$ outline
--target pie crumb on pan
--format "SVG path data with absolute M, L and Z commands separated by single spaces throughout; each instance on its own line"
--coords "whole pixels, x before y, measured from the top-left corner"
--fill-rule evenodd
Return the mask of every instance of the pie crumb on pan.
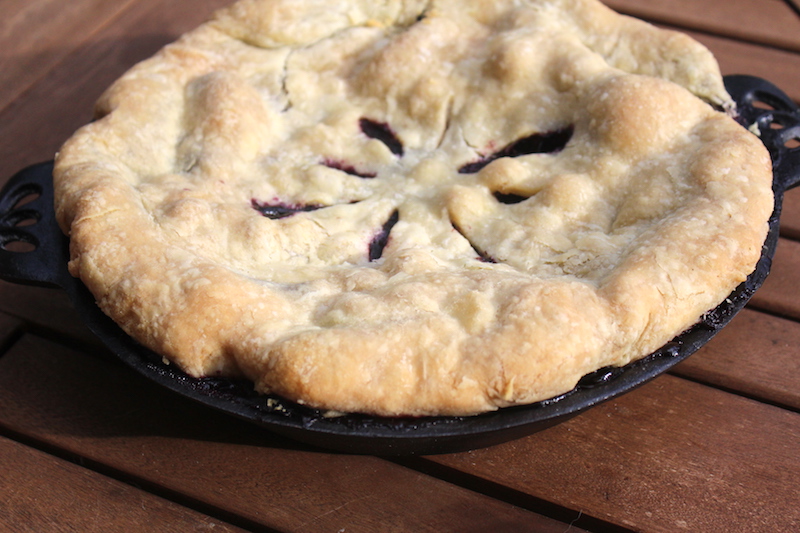
M 465 415 L 551 398 L 572 389 L 582 376 L 604 366 L 622 365 L 649 354 L 698 321 L 749 275 L 759 258 L 773 204 L 771 161 L 759 139 L 730 119 L 733 107 L 711 53 L 690 38 L 613 12 L 595 0 L 338 0 L 240 0 L 123 75 L 97 103 L 97 120 L 78 131 L 57 154 L 54 178 L 58 222 L 70 238 L 70 272 L 86 284 L 102 309 L 131 336 L 194 376 L 247 377 L 260 390 L 320 409 L 387 415 Z

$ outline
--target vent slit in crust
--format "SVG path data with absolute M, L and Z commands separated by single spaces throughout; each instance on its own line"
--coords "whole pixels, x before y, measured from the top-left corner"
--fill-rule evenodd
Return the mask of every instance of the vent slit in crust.
M 498 191 L 493 193 L 494 197 L 501 203 L 509 205 L 519 203 L 526 200 L 530 197 L 511 193 L 503 193 Z
M 569 126 L 558 130 L 542 133 L 536 133 L 520 139 L 508 145 L 502 149 L 479 160 L 466 164 L 459 168 L 459 174 L 471 174 L 476 173 L 495 160 L 504 157 L 519 157 L 525 155 L 541 153 L 557 153 L 564 149 L 574 133 L 574 126 Z
M 467 240 L 470 245 L 477 255 L 477 260 L 487 263 L 498 263 L 498 261 L 493 257 L 486 252 L 482 250 L 473 243 L 461 229 L 458 225 L 451 221 L 453 228 L 463 237 Z
M 343 161 L 335 160 L 326 158 L 322 164 L 329 168 L 341 171 L 354 176 L 366 179 L 371 179 L 376 177 L 378 173 L 370 172 L 365 172 L 357 170 L 354 165 L 351 165 Z
M 255 199 L 251 199 L 251 206 L 265 217 L 272 219 L 279 219 L 288 217 L 294 215 L 295 213 L 313 211 L 326 206 L 312 204 L 308 205 L 293 205 L 280 203 L 272 204 L 259 201 Z
M 375 261 L 381 258 L 383 254 L 383 252 L 389 241 L 391 230 L 396 225 L 399 220 L 399 211 L 395 210 L 390 217 L 384 224 L 378 234 L 374 236 L 369 245 L 369 261 Z
M 388 124 L 382 123 L 366 118 L 361 118 L 359 123 L 362 131 L 366 136 L 377 140 L 385 144 L 392 153 L 400 157 L 404 156 L 404 149 L 402 143 Z

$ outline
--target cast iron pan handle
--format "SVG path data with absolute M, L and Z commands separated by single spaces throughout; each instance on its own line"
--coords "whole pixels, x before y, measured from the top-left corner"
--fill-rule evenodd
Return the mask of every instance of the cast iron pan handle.
M 0 192 L 0 278 L 15 283 L 48 286 L 63 286 L 62 278 L 69 275 L 65 267 L 68 257 L 68 241 L 59 229 L 53 209 L 52 162 L 46 162 L 23 169 L 11 178 Z
M 800 108 L 782 91 L 766 80 L 752 76 L 740 75 L 725 76 L 725 85 L 732 98 L 737 102 L 738 120 L 743 126 L 751 130 L 756 129 L 762 141 L 769 151 L 773 161 L 774 179 L 775 192 L 783 192 L 800 184 L 800 146 L 790 147 L 791 143 L 800 143 Z

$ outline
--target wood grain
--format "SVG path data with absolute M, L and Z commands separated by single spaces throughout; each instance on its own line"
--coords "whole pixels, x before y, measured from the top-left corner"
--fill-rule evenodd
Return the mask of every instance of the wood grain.
M 137 62 L 150 56 L 163 46 L 207 19 L 214 10 L 228 4 L 231 0 L 195 0 L 191 2 L 174 2 L 167 0 L 151 0 L 140 2 L 132 2 L 108 24 L 99 29 L 89 40 L 66 56 L 28 88 L 23 98 L 16 99 L 0 113 L 0 137 L 5 141 L 0 146 L 0 182 L 4 181 L 15 172 L 28 165 L 51 159 L 63 142 L 78 128 L 92 119 L 94 103 L 106 87 Z
M 16 339 L 20 333 L 23 325 L 22 322 L 12 317 L 0 313 L 0 358 Z
M 746 41 L 800 52 L 800 17 L 782 0 L 715 0 L 709 1 L 687 0 L 652 0 L 645 2 L 638 0 L 602 0 L 606 5 L 620 12 L 650 21 L 722 36 L 742 41 Z
M 0 281 L 0 311 L 26 324 L 27 328 L 42 336 L 59 339 L 70 344 L 82 344 L 87 350 L 102 351 L 104 347 L 97 337 L 84 325 L 75 311 L 65 292 L 59 289 L 20 285 Z
M 795 240 L 800 240 L 800 188 L 796 188 L 787 192 L 784 196 L 783 212 L 781 218 L 781 234 L 788 238 Z
M 125 475 L 151 491 L 177 493 L 208 506 L 225 510 L 243 521 L 283 531 L 433 531 L 564 531 L 569 526 L 376 458 L 330 454 L 302 447 L 245 423 L 208 410 L 161 389 L 128 371 L 94 360 L 48 342 L 27 336 L 0 360 L 0 427 L 103 465 Z
M 800 268 L 800 242 L 787 239 L 780 239 L 775 255 L 771 271 L 764 284 L 754 295 L 751 301 L 751 305 L 774 313 L 795 319 L 800 320 Z
M 797 385 L 800 374 L 800 323 L 746 309 L 737 316 L 703 348 L 676 367 L 671 373 L 767 402 L 784 406 L 800 411 L 800 390 Z
M 722 75 L 735 74 L 746 74 L 763 78 L 771 82 L 777 86 L 796 102 L 800 102 L 800 54 L 766 47 L 749 44 L 734 40 L 693 32 L 686 32 L 710 49 L 719 62 Z
M 492 448 L 460 454 L 432 457 L 428 460 L 477 479 L 528 494 L 634 530 L 652 532 L 797 531 L 800 526 L 800 509 L 797 505 L 796 481 L 800 475 L 800 415 L 666 375 L 627 395 L 593 409 L 568 422 L 532 436 Z
M 0 531 L 41 533 L 51 531 L 99 532 L 103 533 L 141 531 L 145 524 L 164 524 L 171 531 L 212 531 L 221 533 L 238 532 L 242 530 L 120 482 L 10 440 L 0 437 L 0 494 L 5 495 L 0 505 Z
M 0 24 L 0 110 L 5 107 L 65 57 L 91 39 L 93 34 L 114 19 L 133 0 L 88 0 L 65 2 L 57 0 L 3 0 Z

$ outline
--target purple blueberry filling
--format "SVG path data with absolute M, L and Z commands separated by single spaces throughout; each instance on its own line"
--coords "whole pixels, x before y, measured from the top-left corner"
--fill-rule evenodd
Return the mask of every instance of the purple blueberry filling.
M 354 166 L 342 161 L 329 159 L 327 157 L 322 164 L 329 168 L 335 169 L 360 178 L 369 179 L 374 178 L 378 175 L 373 172 L 364 172 L 357 170 Z
M 388 124 L 375 121 L 365 118 L 361 118 L 359 123 L 361 130 L 366 136 L 377 140 L 386 145 L 393 154 L 402 157 L 404 153 L 404 149 L 402 143 Z
M 463 165 L 458 172 L 462 174 L 475 174 L 494 160 L 505 157 L 517 157 L 525 155 L 540 153 L 557 153 L 564 149 L 574 133 L 574 126 L 569 126 L 562 129 L 549 132 L 533 134 L 513 142 L 502 149 L 479 160 Z
M 477 259 L 483 262 L 488 263 L 498 263 L 498 261 L 487 253 L 476 246 L 456 224 L 451 222 L 454 229 L 463 237 L 468 241 L 470 245 L 477 255 Z
M 369 245 L 368 255 L 370 261 L 374 261 L 378 259 L 382 256 L 383 252 L 389 241 L 391 230 L 396 225 L 399 220 L 399 213 L 396 209 L 384 224 L 381 229 L 373 238 Z
M 288 217 L 294 215 L 295 213 L 313 211 L 326 206 L 320 205 L 296 205 L 298 204 L 291 205 L 280 203 L 276 203 L 272 204 L 264 202 L 261 202 L 255 199 L 251 199 L 251 206 L 258 211 L 264 216 L 271 219 L 279 219 Z
M 569 126 L 559 130 L 527 136 L 512 143 L 500 150 L 477 161 L 463 165 L 457 172 L 464 174 L 476 173 L 494 160 L 504 157 L 515 157 L 537 153 L 556 153 L 564 149 L 574 133 L 574 126 Z M 250 205 L 265 217 L 272 219 L 286 218 L 300 212 L 307 212 L 316 210 L 327 206 L 312 204 L 287 204 L 279 201 L 265 202 L 253 198 Z M 387 146 L 392 153 L 400 157 L 404 154 L 403 145 L 389 125 L 361 117 L 359 124 L 362 132 L 368 137 L 378 140 Z M 375 261 L 381 258 L 390 238 L 391 231 L 399 220 L 399 211 L 395 210 L 381 228 L 373 237 L 368 246 L 368 256 L 370 261 Z M 377 177 L 377 173 L 358 170 L 355 166 L 344 161 L 326 158 L 321 163 L 328 167 L 360 178 L 371 179 Z M 498 263 L 496 259 L 470 241 L 457 225 L 453 224 L 453 228 L 466 238 L 477 255 L 476 259 L 488 263 Z M 494 192 L 495 199 L 504 204 L 515 204 L 524 201 L 528 197 L 511 193 Z
M 528 199 L 530 197 L 509 193 L 494 192 L 494 196 L 500 203 L 507 204 L 516 204 Z

